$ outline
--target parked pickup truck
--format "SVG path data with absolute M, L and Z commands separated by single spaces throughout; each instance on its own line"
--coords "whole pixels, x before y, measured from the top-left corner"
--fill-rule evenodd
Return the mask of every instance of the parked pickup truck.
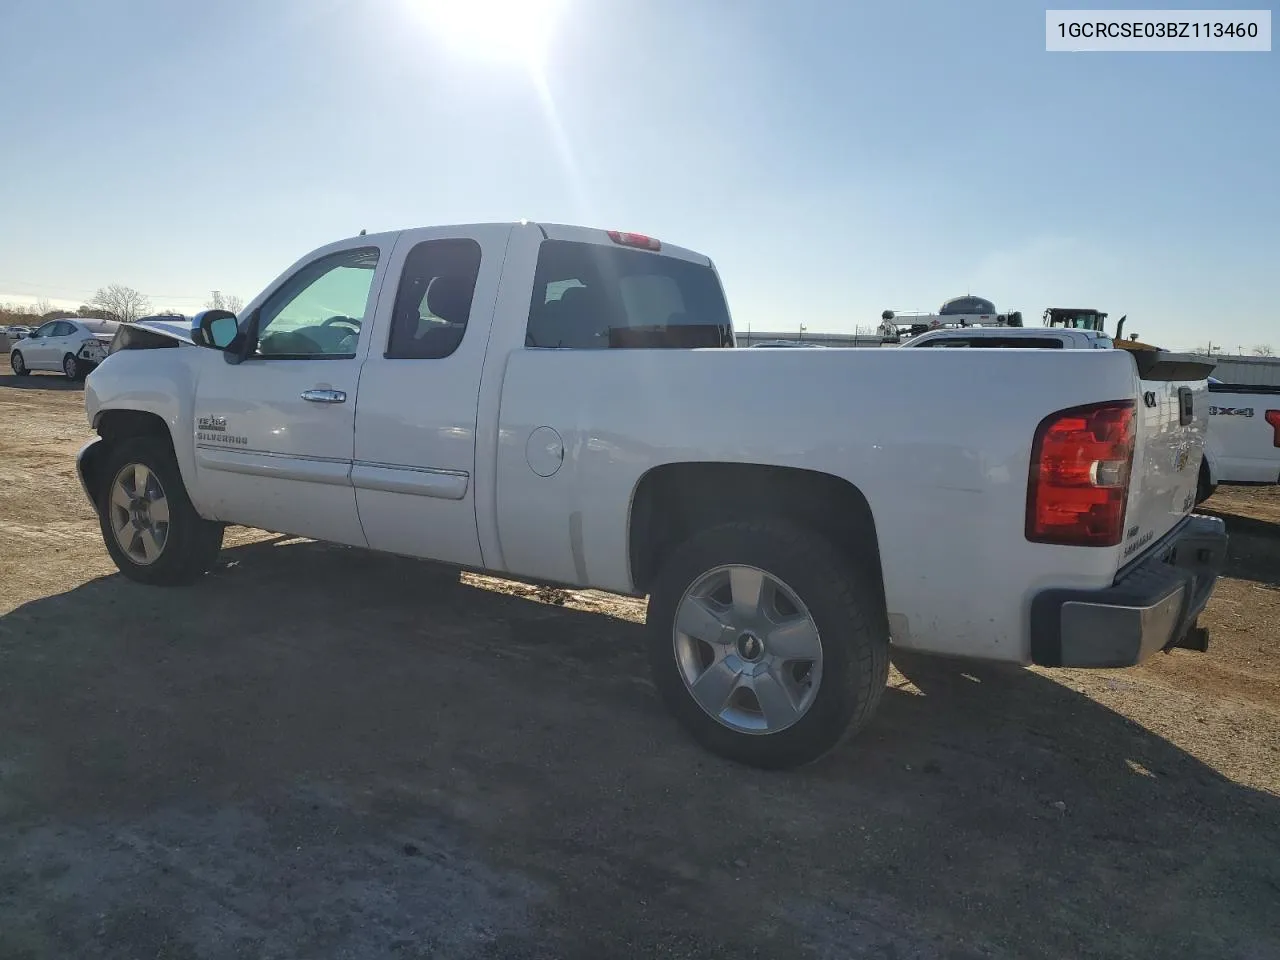
M 1209 378 L 1209 424 L 1199 482 L 1198 500 L 1208 499 L 1219 484 L 1259 485 L 1280 483 L 1280 387 L 1230 384 Z
M 1203 455 L 1198 468 L 1196 503 L 1207 501 L 1219 484 L 1263 485 L 1280 483 L 1280 387 L 1227 384 L 1208 376 L 1209 390 L 1209 426 L 1206 432 Z M 957 348 L 970 347 L 1042 349 L 1112 349 L 1113 340 L 1100 331 L 1069 328 L 1030 328 L 1003 330 L 991 328 L 934 330 L 907 341 L 904 346 L 914 348 Z
M 157 585 L 192 583 L 216 561 L 224 524 L 234 523 L 540 581 L 648 596 L 648 653 L 657 690 L 694 737 L 714 752 L 763 767 L 812 761 L 869 720 L 885 687 L 890 647 L 1050 666 L 1121 667 L 1173 646 L 1205 647 L 1195 619 L 1212 591 L 1227 541 L 1220 520 L 1190 516 L 1208 407 L 1204 370 L 1165 363 L 1140 376 L 1124 351 L 738 350 L 718 274 L 709 258 L 641 235 L 524 223 L 418 229 L 349 238 L 315 250 L 291 266 L 239 315 L 208 310 L 190 325 L 162 322 L 124 326 L 85 389 L 88 419 L 100 436 L 78 454 L 78 470 L 113 561 L 128 578 Z

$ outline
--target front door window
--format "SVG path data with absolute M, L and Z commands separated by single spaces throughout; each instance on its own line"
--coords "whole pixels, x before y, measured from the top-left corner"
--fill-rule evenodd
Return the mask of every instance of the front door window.
M 362 248 L 340 252 L 309 264 L 288 280 L 267 301 L 260 310 L 257 354 L 265 358 L 284 359 L 336 358 L 355 357 L 361 329 L 367 314 L 378 257 L 378 248 Z

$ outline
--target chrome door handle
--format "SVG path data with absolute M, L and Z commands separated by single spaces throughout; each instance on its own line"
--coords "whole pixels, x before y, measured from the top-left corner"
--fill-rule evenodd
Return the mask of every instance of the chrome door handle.
M 346 393 L 340 390 L 326 389 L 310 389 L 302 392 L 301 397 L 303 400 L 320 403 L 342 403 L 346 401 Z

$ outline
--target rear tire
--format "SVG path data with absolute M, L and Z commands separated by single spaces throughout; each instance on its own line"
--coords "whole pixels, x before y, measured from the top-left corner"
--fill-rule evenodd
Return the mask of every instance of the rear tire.
M 11 352 L 11 367 L 15 376 L 21 377 L 28 376 L 30 373 L 21 354 L 17 349 Z
M 120 572 L 130 579 L 147 585 L 176 586 L 194 583 L 214 565 L 222 545 L 223 525 L 201 518 L 190 501 L 172 452 L 165 442 L 155 437 L 135 437 L 122 441 L 105 454 L 98 486 L 98 512 L 104 544 Z
M 1196 496 L 1196 504 L 1199 505 L 1211 497 L 1216 490 L 1216 484 L 1211 483 L 1209 470 L 1206 461 L 1202 460 L 1199 473 Z
M 888 625 L 875 581 L 820 536 L 781 520 L 729 523 L 697 533 L 674 551 L 660 572 L 650 594 L 647 623 L 649 655 L 654 682 L 668 708 L 696 741 L 716 754 L 747 765 L 774 769 L 794 767 L 817 760 L 867 724 L 875 710 L 887 683 L 889 660 Z M 739 604 L 739 582 L 750 584 L 762 579 L 764 586 L 755 595 L 775 598 L 767 603 Z M 753 625 L 748 609 L 771 611 Z M 798 645 L 797 623 L 803 628 L 807 646 Z M 727 586 L 713 590 L 717 577 L 725 578 Z M 786 692 L 786 701 L 776 699 L 779 688 Z
M 82 363 L 77 357 L 71 354 L 66 354 L 63 359 L 63 372 L 67 379 L 73 381 L 79 381 L 84 379 L 86 372 Z

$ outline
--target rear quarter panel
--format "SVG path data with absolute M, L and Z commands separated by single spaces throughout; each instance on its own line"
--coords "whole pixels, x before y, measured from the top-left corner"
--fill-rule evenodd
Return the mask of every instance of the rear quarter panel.
M 1199 462 L 1203 454 L 1209 417 L 1209 400 L 1206 381 L 1145 381 L 1136 381 L 1139 444 L 1134 460 L 1122 559 L 1126 562 L 1142 555 L 1143 550 L 1176 526 L 1194 507 Z M 1180 392 L 1189 389 L 1192 396 L 1192 419 L 1187 425 L 1180 422 Z
M 1028 662 L 1027 612 L 1032 594 L 1047 586 L 1105 587 L 1115 576 L 1120 548 L 1084 548 L 1029 544 L 1023 535 L 1031 437 L 1049 412 L 1084 403 L 1135 397 L 1133 362 L 1120 351 L 907 350 L 835 349 L 817 351 L 718 350 L 514 351 L 507 362 L 500 409 L 495 502 L 500 544 L 498 566 L 516 574 L 627 592 L 633 591 L 628 556 L 629 505 L 641 476 L 659 464 L 678 462 L 761 463 L 821 471 L 846 479 L 862 491 L 874 515 L 895 644 L 920 650 Z M 564 464 L 550 477 L 531 470 L 531 438 L 539 426 L 552 428 L 563 442 Z

